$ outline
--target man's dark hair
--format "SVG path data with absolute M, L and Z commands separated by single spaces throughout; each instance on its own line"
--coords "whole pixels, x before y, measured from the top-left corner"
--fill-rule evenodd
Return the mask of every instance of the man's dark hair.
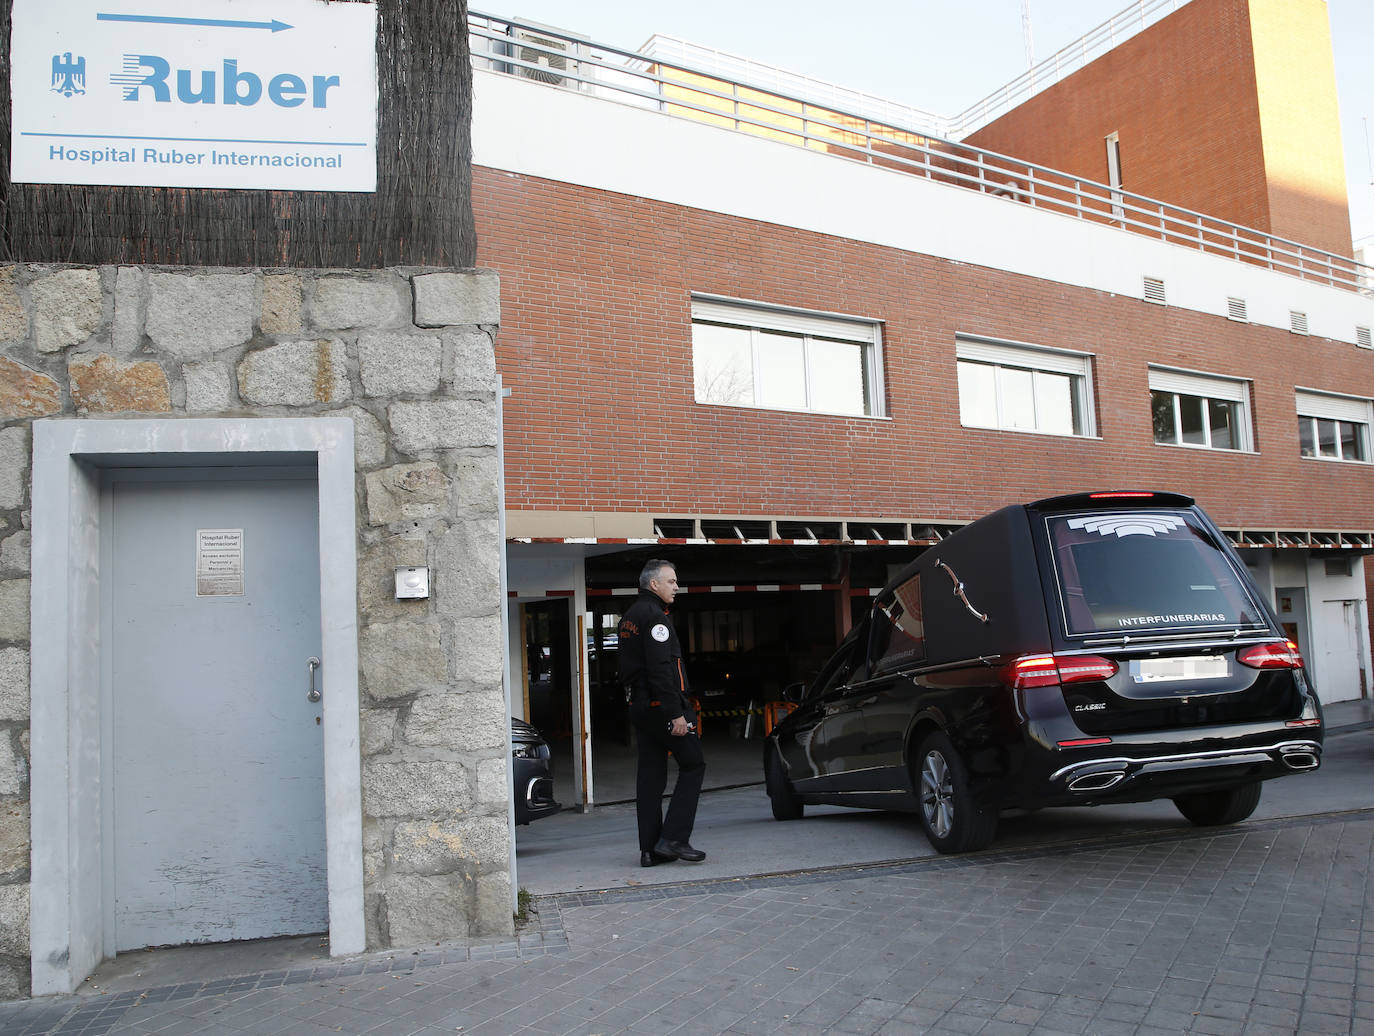
M 639 577 L 639 590 L 644 591 L 649 591 L 651 582 L 658 577 L 663 568 L 671 568 L 677 571 L 673 562 L 661 559 L 650 559 L 645 564 Z

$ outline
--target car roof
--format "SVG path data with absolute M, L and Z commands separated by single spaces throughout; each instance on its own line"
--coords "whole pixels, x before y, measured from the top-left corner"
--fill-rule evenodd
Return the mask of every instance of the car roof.
M 1028 503 L 1012 504 L 980 517 L 963 528 L 983 523 L 1005 511 L 1022 510 L 1042 512 L 1065 511 L 1086 508 L 1107 508 L 1192 507 L 1196 501 L 1191 496 L 1170 491 L 1131 489 L 1116 489 L 1084 492 L 1047 497 Z M 922 565 L 919 556 L 896 572 L 887 582 L 878 596 L 885 596 L 911 578 Z M 958 537 L 964 529 L 954 531 L 951 537 Z

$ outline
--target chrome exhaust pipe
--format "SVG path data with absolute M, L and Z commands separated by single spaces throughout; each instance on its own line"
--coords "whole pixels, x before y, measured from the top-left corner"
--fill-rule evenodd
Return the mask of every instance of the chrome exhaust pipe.
M 1088 774 L 1074 779 L 1068 785 L 1068 790 L 1072 792 L 1085 792 L 1105 790 L 1115 785 L 1125 778 L 1125 771 L 1109 771 Z
M 1315 769 L 1319 766 L 1319 760 L 1314 753 L 1303 751 L 1283 753 L 1282 760 L 1289 769 L 1296 771 L 1305 771 Z

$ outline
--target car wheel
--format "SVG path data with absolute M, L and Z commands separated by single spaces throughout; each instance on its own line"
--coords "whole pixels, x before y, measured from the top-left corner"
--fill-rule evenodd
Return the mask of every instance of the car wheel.
M 991 842 L 996 832 L 997 812 L 977 805 L 971 793 L 966 767 L 946 735 L 938 731 L 926 737 L 921 744 L 915 761 L 921 824 L 929 842 L 939 853 L 961 853 L 981 849 Z
M 779 750 L 774 742 L 770 741 L 766 756 L 765 774 L 766 788 L 775 820 L 782 821 L 800 819 L 804 813 L 804 804 L 796 794 L 785 774 Z
M 1173 802 L 1181 814 L 1192 823 L 1199 826 L 1210 826 L 1234 824 L 1246 819 L 1254 812 L 1260 800 L 1262 783 L 1257 781 L 1230 789 L 1192 794 L 1175 798 Z

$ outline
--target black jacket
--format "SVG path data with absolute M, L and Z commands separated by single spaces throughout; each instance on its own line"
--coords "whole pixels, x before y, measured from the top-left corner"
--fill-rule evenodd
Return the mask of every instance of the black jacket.
M 619 625 L 617 651 L 621 683 L 630 690 L 632 706 L 661 706 L 663 716 L 670 721 L 681 715 L 694 719 L 688 697 L 690 693 L 679 640 L 668 612 L 661 599 L 651 591 L 641 591 L 637 599 L 624 614 Z

